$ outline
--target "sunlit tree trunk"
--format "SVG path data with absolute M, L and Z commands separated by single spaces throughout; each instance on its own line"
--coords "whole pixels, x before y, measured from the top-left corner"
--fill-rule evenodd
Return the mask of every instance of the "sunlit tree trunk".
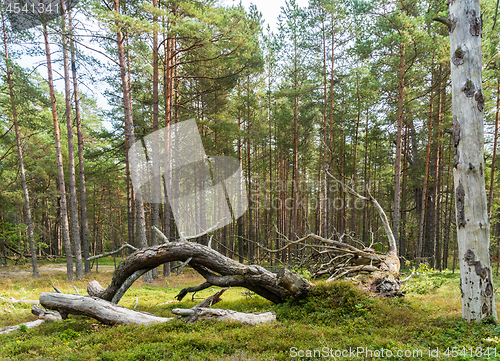
M 499 122 L 500 122 L 500 77 L 497 80 L 497 95 L 496 110 L 495 123 L 494 142 L 492 159 L 491 168 L 491 176 L 489 193 L 488 202 L 488 214 L 491 219 L 491 209 L 493 197 L 495 174 L 496 158 L 497 154 Z
M 122 31 L 118 29 L 117 34 L 118 57 L 120 68 L 120 73 L 122 85 L 124 111 L 125 125 L 125 130 L 128 135 L 128 141 L 130 147 L 135 143 L 135 138 L 131 103 L 131 97 L 129 83 L 127 76 L 127 67 L 125 57 L 124 40 L 124 36 Z M 141 191 L 136 190 L 135 194 L 136 200 L 138 231 L 138 244 L 139 248 L 146 248 L 147 244 L 145 218 L 144 208 Z M 144 279 L 147 283 L 152 281 L 151 275 L 147 272 L 144 276 Z M 119 12 L 119 0 L 114 0 L 114 8 L 116 12 Z M 139 170 L 132 166 L 130 170 L 133 178 L 139 178 L 132 175 Z M 120 24 L 117 19 L 114 24 L 119 28 Z M 129 153 L 129 158 L 134 157 L 134 154 Z
M 462 316 L 467 320 L 479 320 L 491 316 L 496 322 L 497 316 L 494 298 L 494 291 L 489 251 L 490 239 L 490 226 L 488 217 L 484 173 L 484 144 L 483 123 L 484 97 L 482 93 L 482 61 L 481 42 L 482 24 L 479 0 L 456 0 L 450 2 L 450 38 L 454 150 L 455 150 L 454 173 L 456 219 L 458 240 L 462 298 Z
M 80 229 L 79 224 L 77 199 L 76 180 L 75 172 L 74 153 L 73 128 L 72 123 L 71 98 L 69 64 L 68 51 L 68 43 L 66 23 L 66 17 L 65 1 L 61 1 L 62 12 L 65 14 L 62 18 L 63 30 L 62 40 L 65 89 L 66 122 L 67 126 L 68 152 L 68 158 L 70 195 L 71 217 L 73 228 L 73 242 L 75 254 L 75 267 L 76 279 L 79 280 L 83 279 L 84 273 L 81 252 Z
M 39 277 L 39 274 L 36 255 L 36 249 L 34 239 L 33 225 L 30 206 L 29 193 L 27 186 L 22 149 L 21 139 L 18 122 L 17 106 L 15 100 L 13 81 L 11 76 L 10 61 L 8 49 L 7 34 L 3 10 L 1 13 L 2 20 L 4 44 L 6 72 L 9 90 L 9 94 L 11 105 L 12 117 L 16 138 L 16 144 L 20 169 L 21 181 L 24 197 L 24 201 L 26 221 L 29 243 L 30 253 L 32 261 L 32 269 L 33 277 Z
M 400 45 L 400 62 L 398 72 L 399 83 L 398 88 L 398 100 L 397 123 L 396 145 L 395 154 L 395 167 L 394 190 L 394 201 L 393 224 L 393 232 L 396 239 L 396 244 L 399 244 L 399 233 L 400 213 L 401 191 L 401 169 L 402 147 L 403 114 L 404 102 L 405 76 L 405 46 L 402 42 Z
M 81 228 L 81 242 L 83 250 L 84 264 L 84 268 L 85 274 L 91 274 L 91 268 L 90 261 L 86 260 L 90 257 L 89 245 L 88 222 L 87 208 L 86 187 L 84 166 L 83 149 L 83 144 L 84 144 L 81 120 L 80 104 L 76 66 L 76 52 L 72 34 L 73 30 L 72 23 L 72 16 L 70 11 L 67 12 L 70 32 L 70 41 L 71 63 L 74 96 L 75 100 L 75 117 L 77 130 L 78 146 L 79 171 L 80 187 Z
M 50 94 L 52 115 L 53 120 L 55 141 L 58 173 L 58 183 L 60 194 L 62 229 L 62 233 L 64 244 L 67 268 L 67 279 L 70 283 L 74 281 L 72 251 L 69 230 L 66 195 L 62 153 L 60 141 L 60 134 L 56 103 L 55 92 L 53 82 L 53 78 L 50 48 L 46 24 L 44 22 L 43 29 L 48 75 L 49 90 Z
M 158 89 L 159 76 L 158 61 L 158 31 L 157 27 L 158 23 L 158 18 L 156 14 L 153 14 L 153 132 L 159 131 L 159 104 Z M 153 147 L 153 167 L 155 176 L 153 180 L 153 196 L 152 221 L 152 225 L 157 228 L 159 228 L 159 210 L 161 195 L 160 181 L 159 151 L 158 147 Z M 158 236 L 157 232 L 152 232 L 151 237 L 151 245 L 158 245 Z M 158 270 L 156 268 L 152 270 L 152 278 L 158 278 Z M 157 10 L 158 4 L 157 0 L 151 0 L 155 12 Z M 158 138 L 157 133 L 154 134 L 155 139 L 154 144 L 158 144 Z

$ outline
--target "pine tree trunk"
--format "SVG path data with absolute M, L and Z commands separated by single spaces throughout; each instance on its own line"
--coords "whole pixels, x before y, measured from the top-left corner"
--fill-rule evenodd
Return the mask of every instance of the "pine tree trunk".
M 22 150 L 21 139 L 18 122 L 17 109 L 15 101 L 14 88 L 11 75 L 10 60 L 8 50 L 7 35 L 3 10 L 2 8 L 1 12 L 3 31 L 6 72 L 9 91 L 9 95 L 11 104 L 12 118 L 14 125 L 18 158 L 20 168 L 21 182 L 24 196 L 24 200 L 26 223 L 28 235 L 30 252 L 32 263 L 32 269 L 33 277 L 39 277 L 39 274 L 36 255 L 36 249 L 34 239 L 33 224 L 31 214 L 29 195 L 26 179 Z
M 462 301 L 462 316 L 467 320 L 479 320 L 491 316 L 496 322 L 497 318 L 494 297 L 494 291 L 489 251 L 490 233 L 484 175 L 484 146 L 483 123 L 484 97 L 482 93 L 482 66 L 481 43 L 482 24 L 479 0 L 455 0 L 450 3 L 450 34 L 453 125 L 453 136 L 455 155 L 454 183 L 455 187 L 457 231 L 461 279 Z
M 489 193 L 488 202 L 488 214 L 491 219 L 491 209 L 493 197 L 495 176 L 495 169 L 497 152 L 499 123 L 500 121 L 500 76 L 497 80 L 497 95 L 496 110 L 495 123 L 494 142 L 492 159 L 491 168 L 491 176 Z
M 158 84 L 159 80 L 158 57 L 158 29 L 157 31 L 158 18 L 156 14 L 153 15 L 153 132 L 159 131 L 159 107 Z M 160 176 L 159 153 L 158 147 L 153 147 L 153 172 L 155 175 L 153 179 L 153 195 L 152 222 L 152 226 L 159 228 L 159 210 L 161 199 Z M 151 239 L 151 243 L 153 246 L 158 245 L 158 236 L 157 232 L 152 232 Z M 152 270 L 152 278 L 154 279 L 158 277 L 158 269 L 156 268 Z M 152 0 L 153 7 L 156 11 L 158 4 L 158 0 Z M 158 144 L 158 137 L 156 133 L 154 144 Z
M 361 119 L 361 105 L 359 83 L 359 71 L 357 68 L 356 73 L 356 86 L 357 108 L 357 114 L 356 125 L 354 146 L 353 155 L 353 177 L 352 175 L 353 188 L 358 192 L 356 181 L 357 183 L 357 160 L 359 133 L 359 127 Z M 352 195 L 351 216 L 351 221 L 350 230 L 357 233 L 356 230 L 356 208 L 355 206 L 356 202 L 356 198 Z
M 80 188 L 81 225 L 81 242 L 83 251 L 85 274 L 91 274 L 91 268 L 90 261 L 86 260 L 90 257 L 89 245 L 88 222 L 87 208 L 86 187 L 84 164 L 84 157 L 83 144 L 84 144 L 81 120 L 80 105 L 77 74 L 76 69 L 76 60 L 75 47 L 72 33 L 73 29 L 72 24 L 72 16 L 70 11 L 68 11 L 68 22 L 70 30 L 70 41 L 71 63 L 73 85 L 73 89 L 75 100 L 75 117 L 77 129 L 78 147 L 79 170 Z
M 398 95 L 397 127 L 396 141 L 395 160 L 394 196 L 393 227 L 393 232 L 396 239 L 396 244 L 399 244 L 399 231 L 401 191 L 401 167 L 402 145 L 403 114 L 404 100 L 405 76 L 405 46 L 401 42 L 400 47 L 400 63 L 398 73 L 399 82 Z
M 434 92 L 431 88 L 430 99 L 429 118 L 427 140 L 425 164 L 423 184 L 422 193 L 421 205 L 419 217 L 419 229 L 417 247 L 417 263 L 420 263 L 422 257 L 424 253 L 424 233 L 426 221 L 427 204 L 428 198 L 430 165 L 431 149 L 433 129 L 433 119 L 434 97 Z M 435 86 L 434 85 L 434 81 L 435 73 L 433 67 L 431 78 L 431 87 Z
M 61 1 L 61 8 L 64 15 L 62 18 L 63 29 L 62 41 L 64 70 L 65 90 L 66 119 L 67 127 L 68 151 L 68 158 L 70 195 L 71 217 L 73 228 L 73 241 L 75 256 L 75 269 L 76 279 L 79 280 L 83 279 L 84 273 L 81 252 L 80 229 L 78 215 L 77 193 L 76 186 L 74 155 L 74 148 L 71 103 L 70 76 L 69 70 L 68 45 L 66 22 L 66 16 L 65 1 Z
M 175 46 L 174 39 L 168 37 L 166 33 L 163 33 L 164 59 L 164 71 L 163 75 L 164 79 L 164 99 L 165 121 L 165 128 L 171 125 L 173 121 L 173 75 L 174 48 Z M 171 210 L 167 192 L 166 184 L 164 183 L 164 195 L 165 199 L 164 210 L 164 219 L 163 223 L 164 233 L 169 239 L 171 236 Z M 166 278 L 170 276 L 170 263 L 168 262 L 163 265 L 163 274 Z M 166 144 L 166 150 L 168 153 L 170 145 Z M 163 17 L 164 26 L 165 28 L 165 20 Z M 164 182 L 168 180 L 164 178 Z
M 69 230 L 67 207 L 66 195 L 63 165 L 63 160 L 60 141 L 59 124 L 57 112 L 55 93 L 53 81 L 51 58 L 47 28 L 45 24 L 43 24 L 43 31 L 47 63 L 49 88 L 54 129 L 56 152 L 57 159 L 58 179 L 60 194 L 61 211 L 62 233 L 64 244 L 67 268 L 67 279 L 70 283 L 74 281 L 72 251 Z
M 135 138 L 131 102 L 130 85 L 127 76 L 127 67 L 125 59 L 124 38 L 123 32 L 120 29 L 117 34 L 118 57 L 120 68 L 120 73 L 122 85 L 124 112 L 125 130 L 128 135 L 128 139 L 129 147 L 135 144 Z M 138 244 L 139 248 L 147 248 L 147 244 L 145 218 L 144 207 L 140 190 L 138 188 L 135 193 L 136 200 L 138 231 Z M 139 179 L 137 167 L 131 166 L 130 170 L 132 178 Z M 129 154 L 129 159 L 133 165 L 138 163 L 133 161 L 136 155 L 131 152 Z M 144 274 L 144 280 L 147 282 L 152 282 L 151 274 Z M 119 0 L 114 0 L 115 11 L 119 13 Z M 119 28 L 120 24 L 117 19 L 114 24 Z
M 244 255 L 243 238 L 243 217 L 239 217 L 236 222 L 237 222 L 237 231 L 238 251 L 238 255 L 239 263 L 243 263 L 244 262 L 243 253 Z M 241 135 L 238 135 L 238 150 L 237 148 L 238 155 L 238 159 L 241 164 L 242 160 L 242 146 Z M 241 131 L 241 117 L 239 114 L 238 119 L 238 124 Z M 241 188 L 239 194 L 243 194 Z M 237 203 L 240 204 L 240 202 Z

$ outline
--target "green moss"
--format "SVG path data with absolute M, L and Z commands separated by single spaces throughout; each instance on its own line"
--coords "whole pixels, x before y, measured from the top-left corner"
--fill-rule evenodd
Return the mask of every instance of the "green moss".
M 0 335 L 0 360 L 187 360 L 292 360 L 291 349 L 302 350 L 343 350 L 360 347 L 373 350 L 420 350 L 458 348 L 494 347 L 500 356 L 500 326 L 484 323 L 468 323 L 460 318 L 459 275 L 444 274 L 447 283 L 429 294 L 413 293 L 404 298 L 381 299 L 368 296 L 346 281 L 332 283 L 318 282 L 307 297 L 299 301 L 291 300 L 281 305 L 274 305 L 259 296 L 248 297 L 241 288 L 230 289 L 223 296 L 223 300 L 215 307 L 233 309 L 244 312 L 262 312 L 271 310 L 277 313 L 278 323 L 251 327 L 235 323 L 219 323 L 207 321 L 190 324 L 179 321 L 148 326 L 107 326 L 82 316 L 72 316 L 66 321 L 44 324 L 37 328 L 17 331 L 8 335 Z M 138 297 L 137 309 L 172 318 L 170 310 L 177 307 L 189 308 L 200 301 L 189 296 L 182 302 L 163 303 L 172 300 L 182 287 L 199 284 L 201 280 L 187 269 L 184 276 L 156 280 L 153 286 L 137 281 L 119 304 L 131 308 Z M 0 280 L 0 292 L 6 296 L 36 298 L 39 292 L 50 290 L 51 281 L 64 291 L 73 293 L 71 285 L 64 282 L 64 278 L 55 275 L 47 280 L 20 279 L 12 281 Z M 0 327 L 34 319 L 26 308 L 20 306 L 18 311 L 10 313 L 8 317 L 0 318 Z M 100 284 L 108 284 L 112 272 L 98 274 Z M 195 294 L 201 299 L 213 293 L 215 288 Z M 88 280 L 76 286 L 81 290 Z M 454 360 L 467 360 L 464 355 Z M 421 359 L 434 359 L 425 355 Z

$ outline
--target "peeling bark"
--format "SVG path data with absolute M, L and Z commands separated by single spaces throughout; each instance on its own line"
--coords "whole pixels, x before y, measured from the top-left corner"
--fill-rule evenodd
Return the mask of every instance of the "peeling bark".
M 455 163 L 454 176 L 456 204 L 457 232 L 460 265 L 462 300 L 462 316 L 467 320 L 481 320 L 486 317 L 491 317 L 496 322 L 497 316 L 494 301 L 489 252 L 490 232 L 484 176 L 484 138 L 483 121 L 484 99 L 482 92 L 482 60 L 481 45 L 482 23 L 479 0 L 455 0 L 450 3 L 450 10 L 457 18 L 456 30 L 450 34 L 450 49 L 468 49 L 462 65 L 458 66 L 451 61 L 452 96 L 453 102 Z
M 467 97 L 471 97 L 474 96 L 476 88 L 475 87 L 474 83 L 469 79 L 468 78 L 466 82 L 464 85 L 461 89 L 465 94 Z
M 455 50 L 455 51 L 452 56 L 452 63 L 457 66 L 462 65 L 464 62 L 464 52 L 460 46 Z
M 478 110 L 481 112 L 483 112 L 484 108 L 485 99 L 483 95 L 481 90 L 478 90 L 475 94 L 475 99 L 477 103 Z
M 449 33 L 452 34 L 456 27 L 457 19 L 454 15 L 450 13 L 449 18 L 450 24 L 449 29 Z
M 456 189 L 456 200 L 457 224 L 460 229 L 460 227 L 464 227 L 467 223 L 466 219 L 465 218 L 465 206 L 464 201 L 465 195 L 465 191 L 461 183 Z

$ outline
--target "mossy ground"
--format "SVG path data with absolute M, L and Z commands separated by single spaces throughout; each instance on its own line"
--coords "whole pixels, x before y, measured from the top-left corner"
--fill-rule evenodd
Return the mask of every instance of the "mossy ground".
M 432 276 L 439 278 L 439 288 L 429 287 L 428 292 L 422 292 L 422 287 L 413 287 L 420 292 L 410 292 L 405 298 L 383 299 L 373 298 L 361 292 L 346 281 L 329 284 L 318 282 L 306 299 L 275 306 L 259 296 L 245 294 L 246 289 L 235 288 L 228 290 L 216 307 L 248 312 L 276 311 L 278 320 L 275 324 L 252 327 L 233 323 L 219 323 L 207 321 L 189 324 L 180 321 L 150 326 L 105 326 L 92 319 L 74 316 L 62 322 L 45 324 L 35 329 L 22 330 L 6 335 L 0 335 L 0 360 L 235 360 L 345 359 L 367 360 L 436 359 L 436 348 L 440 359 L 467 360 L 500 360 L 500 326 L 486 323 L 467 323 L 460 318 L 461 308 L 458 274 L 445 273 Z M 161 277 L 150 285 L 138 280 L 125 295 L 120 304 L 131 308 L 138 297 L 137 309 L 166 317 L 173 316 L 170 310 L 177 307 L 188 308 L 200 301 L 187 296 L 182 302 L 170 302 L 182 287 L 198 285 L 204 280 L 190 269 L 185 269 L 184 274 L 166 279 Z M 43 273 L 40 279 L 25 277 L 0 277 L 0 296 L 7 297 L 37 299 L 40 292 L 51 291 L 53 285 L 68 293 L 74 293 L 73 284 L 83 294 L 89 281 L 96 279 L 105 287 L 112 277 L 113 262 L 108 260 L 105 267 L 83 280 L 67 284 L 64 272 Z M 15 304 L 0 301 L 0 327 L 16 324 L 36 319 L 30 312 L 31 305 Z M 208 289 L 195 295 L 201 298 L 209 296 L 214 290 Z M 15 271 L 16 267 L 26 270 L 28 266 L 10 266 L 1 270 Z M 479 347 L 484 351 L 489 346 L 490 356 L 479 355 Z M 397 351 L 407 352 L 410 357 L 397 357 Z M 443 354 L 449 348 L 448 357 Z M 429 356 L 429 349 L 435 352 Z

